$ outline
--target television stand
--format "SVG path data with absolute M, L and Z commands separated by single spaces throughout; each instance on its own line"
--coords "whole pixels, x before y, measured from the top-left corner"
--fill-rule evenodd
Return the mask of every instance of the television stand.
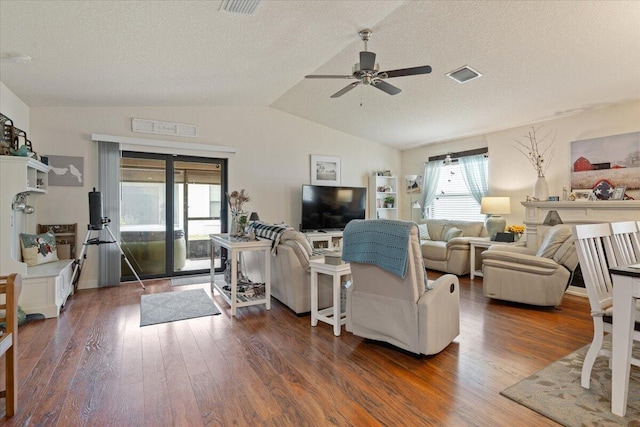
M 313 248 L 318 249 L 336 249 L 342 247 L 342 239 L 343 231 L 339 230 L 320 230 L 313 232 L 304 232 L 311 244 Z

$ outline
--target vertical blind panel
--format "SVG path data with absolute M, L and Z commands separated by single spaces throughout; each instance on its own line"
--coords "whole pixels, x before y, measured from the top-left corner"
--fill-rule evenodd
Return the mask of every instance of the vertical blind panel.
M 485 221 L 485 215 L 480 214 L 480 206 L 470 194 L 462 175 L 462 171 L 458 163 L 442 166 L 439 183 L 435 198 L 429 209 L 429 218 L 440 219 L 453 219 L 460 220 L 481 221 Z

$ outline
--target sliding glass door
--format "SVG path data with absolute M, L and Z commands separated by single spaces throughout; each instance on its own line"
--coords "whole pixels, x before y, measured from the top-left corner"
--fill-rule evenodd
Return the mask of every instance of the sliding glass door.
M 226 186 L 226 160 L 129 152 L 123 152 L 121 163 L 121 246 L 139 276 L 145 278 L 162 277 L 207 272 L 211 269 L 209 234 L 219 233 L 226 228 L 225 218 L 221 215 L 223 211 L 222 201 Z M 126 264 L 122 262 L 122 281 L 134 276 Z

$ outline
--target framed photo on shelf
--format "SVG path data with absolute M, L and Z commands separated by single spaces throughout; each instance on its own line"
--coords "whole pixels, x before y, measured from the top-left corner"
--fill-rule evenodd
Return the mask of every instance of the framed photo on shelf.
M 595 193 L 594 195 L 593 190 L 589 189 L 584 189 L 586 190 L 573 190 L 574 200 L 577 201 L 581 201 L 596 200 Z
M 626 186 L 616 186 L 613 191 L 612 195 L 610 199 L 613 200 L 623 200 L 626 190 Z
M 311 155 L 311 184 L 314 185 L 335 186 L 339 186 L 341 182 L 341 170 L 340 157 L 315 155 Z

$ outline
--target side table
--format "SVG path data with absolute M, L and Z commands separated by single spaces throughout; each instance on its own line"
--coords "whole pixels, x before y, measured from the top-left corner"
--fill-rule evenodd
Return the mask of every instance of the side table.
M 243 241 L 232 238 L 227 234 L 211 234 L 210 237 L 212 246 L 211 255 L 212 259 L 211 280 L 211 290 L 216 289 L 225 301 L 231 305 L 231 315 L 235 316 L 238 307 L 242 307 L 263 304 L 265 304 L 267 310 L 270 310 L 270 302 L 271 291 L 270 276 L 271 262 L 270 258 L 271 240 L 257 240 Z M 247 297 L 239 299 L 237 294 L 238 260 L 239 253 L 243 251 L 261 251 L 264 253 L 265 293 L 263 297 Z M 230 290 L 230 296 L 222 289 L 225 282 L 217 283 L 215 279 L 215 272 L 213 267 L 215 264 L 215 246 L 218 245 L 228 249 L 231 268 L 231 283 L 228 283 Z
M 470 248 L 470 279 L 473 280 L 475 276 L 483 277 L 482 269 L 476 271 L 475 266 L 476 252 L 476 248 L 482 248 L 487 249 L 491 246 L 496 245 L 516 245 L 521 242 L 500 242 L 488 240 L 488 238 L 484 239 L 477 239 L 469 240 Z
M 341 283 L 341 277 L 347 275 L 351 274 L 349 263 L 343 263 L 339 265 L 326 264 L 323 258 L 320 260 L 312 260 L 309 262 L 311 269 L 311 325 L 315 327 L 319 320 L 334 326 L 333 327 L 335 336 L 339 336 L 341 332 L 341 325 L 346 324 L 346 313 L 341 313 L 340 295 Z M 326 274 L 332 276 L 333 306 L 318 311 L 318 274 Z

